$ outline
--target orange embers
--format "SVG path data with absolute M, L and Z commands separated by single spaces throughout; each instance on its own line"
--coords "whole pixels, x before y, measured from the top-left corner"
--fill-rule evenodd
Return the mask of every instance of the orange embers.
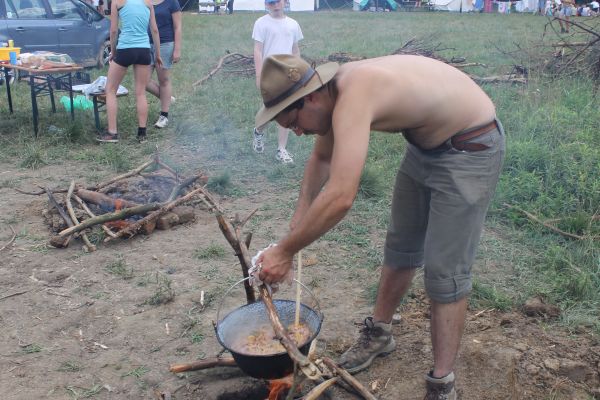
M 269 383 L 269 391 L 268 400 L 279 400 L 284 399 L 286 395 L 288 390 L 292 387 L 293 379 L 293 373 L 280 379 L 270 380 Z
M 131 223 L 127 221 L 123 220 L 117 220 L 113 221 L 110 221 L 105 223 L 106 226 L 117 230 L 121 230 L 127 228 Z

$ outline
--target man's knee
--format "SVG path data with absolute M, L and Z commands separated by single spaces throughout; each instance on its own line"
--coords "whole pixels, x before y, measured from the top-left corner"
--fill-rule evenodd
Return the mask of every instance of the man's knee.
M 469 295 L 472 289 L 472 278 L 470 274 L 454 275 L 456 276 L 442 278 L 438 277 L 427 277 L 427 273 L 426 271 L 425 284 L 426 292 L 431 299 L 437 302 L 445 304 L 456 302 Z

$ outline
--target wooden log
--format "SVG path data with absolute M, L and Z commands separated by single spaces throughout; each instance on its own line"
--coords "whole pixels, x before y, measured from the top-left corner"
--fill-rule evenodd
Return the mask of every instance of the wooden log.
M 184 189 L 192 184 L 198 180 L 204 185 L 208 182 L 208 177 L 201 173 L 186 179 L 182 182 L 174 187 L 173 188 L 167 201 L 172 201 L 176 199 Z
M 303 397 L 303 400 L 316 400 L 320 399 L 324 392 L 330 387 L 337 383 L 339 379 L 338 377 L 334 377 L 327 380 L 314 387 L 314 388 Z
M 73 197 L 88 215 L 93 218 L 97 216 L 92 212 L 84 201 L 76 195 L 73 195 Z M 109 228 L 106 225 L 102 224 L 101 226 L 105 233 L 109 235 L 110 236 L 115 236 L 115 233 Z
M 58 212 L 69 228 L 70 227 L 74 226 L 73 222 L 66 212 L 54 197 L 52 190 L 45 186 L 44 190 L 47 194 L 49 199 L 50 206 L 55 208 Z M 69 243 L 72 238 L 72 235 L 64 237 L 65 236 L 55 236 L 50 238 L 49 243 L 52 246 L 58 248 L 63 248 L 68 247 Z
M 333 372 L 339 376 L 346 382 L 350 385 L 364 398 L 368 400 L 377 400 L 375 396 L 368 391 L 362 384 L 349 373 L 344 369 L 338 366 L 334 361 L 327 357 L 324 357 L 323 360 L 324 364 Z
M 154 160 L 150 160 L 141 165 L 133 170 L 108 180 L 97 185 L 89 188 L 88 189 L 97 191 L 114 183 L 120 180 L 136 175 L 140 173 L 145 169 L 154 164 L 155 162 Z
M 140 204 L 132 202 L 125 200 L 119 199 L 115 199 L 105 194 L 85 189 L 79 189 L 76 193 L 80 198 L 89 202 L 97 205 L 108 211 L 119 210 L 125 208 L 129 208 L 134 207 Z
M 170 366 L 169 371 L 175 373 L 179 373 L 183 372 L 201 370 L 210 368 L 215 367 L 236 367 L 237 365 L 234 359 L 230 357 L 226 358 L 220 358 L 216 358 L 206 359 L 204 360 L 181 364 L 174 364 Z
M 147 212 L 155 210 L 161 207 L 161 203 L 151 203 L 130 208 L 126 208 L 115 212 L 105 214 L 92 218 L 88 219 L 77 225 L 66 229 L 60 232 L 58 236 L 65 236 L 82 230 L 95 225 L 126 218 L 132 215 L 138 215 L 147 213 Z

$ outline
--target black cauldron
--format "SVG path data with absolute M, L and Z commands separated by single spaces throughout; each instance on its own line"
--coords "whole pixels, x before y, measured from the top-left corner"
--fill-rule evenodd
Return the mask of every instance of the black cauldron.
M 240 369 L 250 376 L 259 379 L 277 379 L 293 373 L 294 365 L 292 360 L 287 352 L 265 355 L 250 355 L 241 353 L 231 348 L 235 344 L 266 324 L 270 326 L 270 321 L 265 304 L 261 301 L 239 307 L 228 314 L 222 320 L 218 321 L 220 308 L 217 314 L 217 323 L 215 329 L 217 338 L 220 344 L 230 352 Z M 298 349 L 306 356 L 312 342 L 317 336 L 322 325 L 323 317 L 317 302 L 318 312 L 302 303 L 300 307 L 300 322 L 307 325 L 311 333 L 307 342 Z M 296 302 L 291 300 L 274 300 L 273 302 L 282 324 L 286 327 L 294 323 L 295 317 Z M 299 284 L 317 301 L 315 297 L 306 286 L 294 280 L 295 284 Z M 244 281 L 245 279 L 230 287 L 226 294 L 235 286 Z

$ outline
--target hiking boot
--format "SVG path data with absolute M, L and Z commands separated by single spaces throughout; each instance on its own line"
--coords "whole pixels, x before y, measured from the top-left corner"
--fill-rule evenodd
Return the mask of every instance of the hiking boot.
M 253 135 L 253 148 L 256 153 L 263 153 L 264 149 L 264 134 L 259 132 L 256 128 L 254 128 Z
M 377 356 L 383 356 L 395 350 L 396 344 L 392 336 L 391 325 L 383 322 L 374 322 L 372 317 L 368 317 L 364 321 L 360 330 L 360 335 L 356 342 L 339 358 L 339 365 L 344 368 L 350 373 L 355 373 L 367 368 Z
M 453 371 L 449 374 L 442 378 L 435 378 L 431 375 L 433 371 L 431 371 L 425 375 L 426 384 L 427 388 L 427 392 L 424 400 L 457 400 L 457 394 L 454 387 L 455 378 Z
M 112 134 L 108 132 L 102 132 L 104 133 L 100 133 L 96 139 L 96 141 L 103 143 L 116 143 L 120 140 L 118 138 L 118 134 Z
M 155 127 L 160 129 L 165 128 L 168 124 L 168 118 L 162 115 L 160 115 L 157 121 L 154 125 Z
M 289 163 L 293 163 L 293 159 L 291 155 L 291 154 L 288 153 L 286 149 L 278 149 L 276 155 L 276 159 L 280 161 L 285 164 Z

